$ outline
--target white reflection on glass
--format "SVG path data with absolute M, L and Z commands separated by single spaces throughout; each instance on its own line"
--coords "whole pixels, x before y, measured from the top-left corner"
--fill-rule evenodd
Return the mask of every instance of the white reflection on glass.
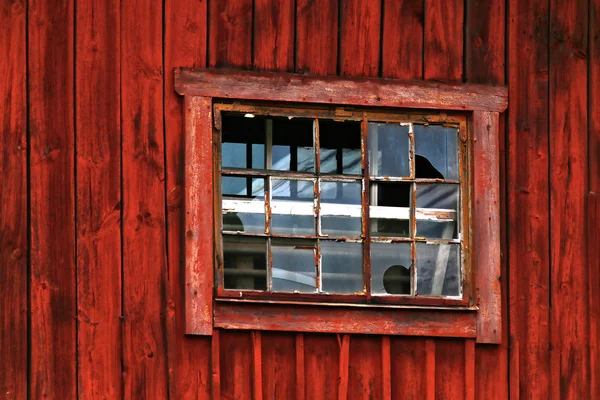
M 460 295 L 460 245 L 456 244 L 427 244 L 418 242 L 416 250 L 417 282 L 417 295 L 446 296 L 456 296 Z
M 300 292 L 307 293 L 316 292 L 316 265 L 315 260 L 316 249 L 314 241 L 298 240 L 273 239 L 271 247 L 272 255 L 272 290 L 278 292 Z
M 302 180 L 271 179 L 271 232 L 278 234 L 313 235 L 316 233 L 315 228 L 314 197 L 314 181 Z
M 416 208 L 415 212 L 417 220 L 416 233 L 416 237 L 421 237 L 435 239 L 454 239 L 458 238 L 459 228 L 458 210 L 459 198 L 459 184 L 417 184 L 416 203 Z
M 223 231 L 236 231 L 264 233 L 265 227 L 264 179 L 234 176 L 222 176 L 222 197 Z
M 320 184 L 321 209 L 321 233 L 325 235 L 338 236 L 360 236 L 362 224 L 361 219 L 361 182 L 343 182 L 321 181 Z

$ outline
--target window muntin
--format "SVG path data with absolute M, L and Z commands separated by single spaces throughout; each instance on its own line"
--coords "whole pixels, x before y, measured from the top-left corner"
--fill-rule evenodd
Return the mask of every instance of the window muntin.
M 223 296 L 272 298 L 285 294 L 294 299 L 333 298 L 355 302 L 375 302 L 387 300 L 409 303 L 424 298 L 464 300 L 468 281 L 468 236 L 463 216 L 467 208 L 468 183 L 467 174 L 468 149 L 461 137 L 466 135 L 465 116 L 384 114 L 367 112 L 350 112 L 342 116 L 320 111 L 249 107 L 217 104 L 215 110 L 220 120 L 220 162 L 216 165 L 221 177 L 222 224 L 218 232 L 222 237 L 223 263 L 217 267 L 218 294 Z M 238 190 L 233 194 L 227 182 L 231 177 L 238 180 Z M 239 217 L 238 225 L 230 222 Z M 246 256 L 234 256 L 235 251 Z

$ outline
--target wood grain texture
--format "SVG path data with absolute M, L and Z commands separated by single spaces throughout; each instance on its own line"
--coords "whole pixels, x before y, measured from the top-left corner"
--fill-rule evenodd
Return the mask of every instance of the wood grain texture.
M 384 0 L 383 5 L 382 54 L 382 74 L 383 78 L 410 79 L 423 79 L 423 32 L 424 10 L 424 0 Z
M 475 359 L 476 361 L 475 352 L 475 341 L 470 339 L 464 341 L 464 345 L 465 347 L 464 352 L 465 356 L 464 361 L 465 369 L 464 373 L 465 395 L 465 399 L 470 400 L 475 400 L 475 373 Z M 496 393 L 497 396 L 501 395 L 501 393 Z
M 338 388 L 340 349 L 336 335 L 314 334 L 304 334 L 305 364 L 305 373 L 306 385 L 305 398 L 323 400 L 337 398 L 338 392 Z
M 260 331 L 255 331 L 251 332 L 252 350 L 252 384 L 253 392 L 252 396 L 253 400 L 263 400 L 263 374 L 262 351 L 262 335 Z
M 391 380 L 391 351 L 390 336 L 382 336 L 381 341 L 381 364 L 382 386 L 382 399 L 386 399 L 391 400 L 392 387 Z
M 186 96 L 185 101 L 186 129 L 185 158 L 185 207 L 186 211 L 185 220 L 185 289 L 186 295 L 185 300 L 186 334 L 211 335 L 213 323 L 214 247 L 214 237 L 213 213 L 205 210 L 213 210 L 213 161 L 212 102 L 210 98 L 193 96 Z
M 124 393 L 126 398 L 164 398 L 168 396 L 168 383 L 165 309 L 167 284 L 166 249 L 164 135 L 163 124 L 162 3 L 148 0 L 132 0 L 121 4 L 121 83 L 122 125 L 123 245 L 123 274 L 124 346 L 123 356 L 124 380 Z
M 409 108 L 429 108 L 445 110 L 475 110 L 503 112 L 507 105 L 507 89 L 500 86 L 461 84 L 447 84 L 432 82 L 413 83 L 393 80 L 358 78 L 311 77 L 295 74 L 262 73 L 212 69 L 195 69 L 183 68 L 175 71 L 175 87 L 180 94 L 234 99 L 329 104 Z
M 0 393 L 8 399 L 26 399 L 28 380 L 27 374 L 28 340 L 28 269 L 27 198 L 28 194 L 27 177 L 27 87 L 26 6 L 25 2 L 18 1 L 13 3 L 5 2 L 0 6 L 0 77 L 0 103 L 4 111 L 0 114 L 0 174 L 2 181 L 0 189 L 0 250 L 0 354 L 3 354 L 3 371 L 0 375 Z
M 382 351 L 381 338 L 376 336 L 354 335 L 350 342 L 350 352 L 348 374 L 348 399 L 383 399 L 383 394 Z
M 222 1 L 209 1 L 209 14 L 210 18 L 209 25 L 209 66 L 214 67 L 225 67 L 225 66 L 249 69 L 252 65 L 252 0 L 222 0 Z
M 381 0 L 342 0 L 340 8 L 340 51 L 339 56 L 340 74 L 344 76 L 364 76 L 375 77 L 379 75 L 381 19 Z
M 294 29 L 295 9 L 293 0 L 255 0 L 254 5 L 253 36 L 253 63 L 256 69 L 272 71 L 288 71 L 292 72 L 294 69 Z
M 166 314 L 169 384 L 169 398 L 186 399 L 209 398 L 211 382 L 210 361 L 211 342 L 206 338 L 185 336 L 185 281 L 184 215 L 184 99 L 175 92 L 173 71 L 174 67 L 206 67 L 207 51 L 207 1 L 165 0 L 164 53 L 165 86 L 164 95 L 165 159 L 166 170 L 167 242 L 168 282 L 167 293 Z
M 226 329 L 253 329 L 279 331 L 364 334 L 376 334 L 445 337 L 462 337 L 471 338 L 475 337 L 475 325 L 476 313 L 472 311 L 442 311 L 419 309 L 369 309 L 342 307 L 288 305 L 248 303 L 216 302 L 214 312 L 214 327 Z
M 425 387 L 424 396 L 426 400 L 436 400 L 436 380 L 436 362 L 437 364 L 436 355 L 436 347 L 437 341 L 428 338 L 425 342 L 425 377 Z
M 210 339 L 211 345 L 211 353 L 210 351 L 211 359 L 211 400 L 221 400 L 221 385 L 220 362 L 220 331 L 216 329 Z
M 426 372 L 426 345 L 427 339 L 415 338 L 402 338 L 390 337 L 391 365 L 391 399 L 397 399 L 416 400 L 424 398 L 426 391 L 426 383 L 428 379 Z
M 589 353 L 586 349 L 589 337 L 588 273 L 583 266 L 587 265 L 586 226 L 589 216 L 586 212 L 588 185 L 587 157 L 588 149 L 587 115 L 588 29 L 588 0 L 564 1 L 551 0 L 550 5 L 550 165 L 550 224 L 551 296 L 552 300 L 550 334 L 552 347 L 550 372 L 551 394 L 556 399 L 579 399 L 587 397 L 589 392 Z
M 262 377 L 263 397 L 266 399 L 292 399 L 297 398 L 297 387 L 296 383 L 297 375 L 296 369 L 297 369 L 296 335 L 287 333 L 269 332 L 264 332 L 262 335 Z
M 463 73 L 463 36 L 464 4 L 463 0 L 432 0 L 426 2 L 425 9 L 424 36 L 424 78 L 429 80 L 450 81 L 460 81 Z
M 33 398 L 75 398 L 77 394 L 76 346 L 76 328 L 75 189 L 74 141 L 75 136 L 74 69 L 74 2 L 69 0 L 52 3 L 32 0 L 28 4 L 28 60 L 30 171 L 29 225 L 30 243 L 30 345 L 29 396 Z
M 347 400 L 348 396 L 349 376 L 350 348 L 351 336 L 346 334 L 344 335 L 338 335 L 339 355 L 339 363 L 338 388 L 338 400 Z
M 77 282 L 78 344 L 77 360 L 78 370 L 78 396 L 83 399 L 120 397 L 123 392 L 121 364 L 122 360 L 121 297 L 122 282 L 121 275 L 121 180 L 120 45 L 119 17 L 120 5 L 118 1 L 81 0 L 76 5 L 76 54 L 76 124 L 77 128 L 76 155 Z
M 253 362 L 252 342 L 251 335 L 247 332 L 229 331 L 224 330 L 220 332 L 220 394 L 222 399 L 247 399 L 252 398 L 253 390 L 253 378 L 252 380 Z M 213 399 L 217 399 L 214 395 L 213 390 Z
M 295 72 L 319 75 L 336 75 L 338 56 L 338 0 L 296 0 L 296 59 Z
M 435 344 L 435 399 L 459 399 L 466 398 L 465 393 L 465 341 L 457 340 L 444 340 L 438 339 Z
M 588 198 L 588 279 L 589 281 L 588 285 L 590 293 L 589 299 L 590 315 L 590 332 L 589 345 L 590 362 L 589 366 L 590 376 L 590 398 L 593 398 L 600 394 L 599 370 L 600 366 L 600 348 L 599 344 L 600 330 L 600 304 L 599 297 L 596 291 L 600 284 L 600 266 L 597 261 L 600 257 L 600 233 L 598 229 L 600 222 L 600 195 L 595 192 L 590 192 Z
M 479 309 L 477 315 L 477 343 L 500 344 L 502 336 L 502 328 L 500 271 L 500 198 L 499 159 L 499 113 L 473 112 L 473 198 L 472 225 L 476 240 L 472 254 L 472 262 L 475 269 L 475 296 Z
M 549 141 L 548 54 L 549 10 L 547 1 L 522 2 L 513 0 L 509 2 L 508 43 L 519 43 L 514 46 L 508 46 L 509 90 L 517 95 L 512 97 L 509 106 L 507 157 L 508 225 L 509 305 L 511 346 L 520 346 L 512 350 L 511 371 L 518 370 L 517 380 L 510 379 L 512 399 L 513 389 L 518 391 L 520 399 L 549 398 L 550 347 L 549 318 L 550 296 L 550 252 L 548 235 L 550 230 L 549 211 Z

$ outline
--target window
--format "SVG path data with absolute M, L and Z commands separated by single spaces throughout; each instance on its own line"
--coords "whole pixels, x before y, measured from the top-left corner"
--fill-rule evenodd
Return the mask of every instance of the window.
M 468 304 L 469 267 L 466 261 L 468 230 L 463 214 L 468 207 L 468 147 L 459 138 L 467 136 L 466 117 L 459 115 L 380 113 L 353 109 L 327 108 L 317 110 L 216 103 L 213 108 L 220 121 L 216 157 L 220 159 L 220 200 L 222 218 L 217 219 L 222 264 L 217 266 L 217 296 L 222 297 L 332 301 L 404 304 Z
M 499 343 L 500 336 L 498 145 L 498 114 L 506 108 L 506 89 L 501 87 L 431 83 L 407 84 L 391 80 L 322 78 L 283 74 L 182 69 L 175 72 L 176 91 L 185 96 L 186 128 L 185 170 L 186 194 L 186 323 L 188 334 L 211 334 L 213 328 L 474 337 L 478 342 Z

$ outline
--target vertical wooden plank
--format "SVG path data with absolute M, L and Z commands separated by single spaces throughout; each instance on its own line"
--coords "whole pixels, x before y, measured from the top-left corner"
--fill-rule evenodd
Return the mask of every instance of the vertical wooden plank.
M 338 340 L 340 349 L 339 352 L 339 367 L 338 390 L 338 400 L 346 400 L 348 397 L 349 375 L 350 346 L 350 340 L 351 336 L 346 334 L 342 335 L 338 335 Z
M 260 331 L 251 332 L 253 362 L 252 366 L 253 392 L 253 400 L 262 400 L 263 396 L 263 386 L 262 371 L 263 367 L 262 358 L 262 335 Z
M 465 400 L 475 400 L 475 340 L 468 339 L 464 341 L 465 347 L 464 354 L 465 352 L 465 357 L 464 361 L 465 365 Z M 501 393 L 496 394 L 501 396 Z M 505 384 L 507 383 L 505 380 Z
M 463 70 L 463 32 L 464 4 L 462 0 L 427 0 L 425 7 L 424 34 L 424 79 L 447 81 L 461 81 Z
M 436 396 L 436 341 L 428 338 L 425 342 L 425 377 L 426 381 L 425 386 L 425 400 L 435 400 Z
M 28 354 L 27 299 L 28 278 L 27 207 L 27 137 L 26 50 L 26 4 L 20 1 L 0 4 L 0 74 L 3 78 L 0 82 L 0 102 L 5 110 L 0 115 L 0 174 L 2 181 L 0 188 L 0 222 L 1 229 L 0 238 L 0 352 L 3 356 L 4 371 L 0 376 L 0 393 L 8 399 L 25 399 L 27 395 L 27 358 Z
M 251 398 L 253 391 L 252 373 L 253 369 L 252 352 L 253 346 L 251 336 L 248 332 L 236 331 L 220 331 L 220 379 L 221 383 L 220 390 L 221 399 L 247 399 Z
M 335 75 L 337 67 L 338 47 L 338 0 L 296 0 L 296 64 L 295 69 L 297 73 L 309 73 L 319 75 Z
M 382 47 L 382 76 L 386 78 L 408 79 L 422 79 L 423 65 L 423 34 L 424 0 L 384 0 L 383 14 Z
M 305 355 L 304 334 L 300 333 L 295 335 L 296 361 L 296 400 L 304 400 L 306 391 L 305 370 Z
M 548 1 L 536 0 L 526 2 L 511 0 L 508 5 L 509 17 L 508 51 L 509 92 L 514 94 L 509 103 L 507 153 L 508 177 L 508 245 L 510 324 L 511 344 L 520 348 L 512 350 L 514 356 L 511 363 L 510 393 L 518 389 L 520 397 L 529 399 L 548 398 L 550 360 L 548 351 L 550 347 L 549 330 L 549 293 L 550 289 L 549 262 L 549 226 L 548 104 L 548 29 Z M 516 381 L 512 374 L 516 369 L 520 372 Z
M 232 67 L 251 68 L 252 60 L 252 0 L 222 0 L 220 1 L 211 1 L 209 5 L 210 9 L 209 14 L 210 18 L 209 25 L 209 67 L 221 67 L 228 66 Z
M 473 83 L 504 84 L 505 77 L 506 4 L 505 0 L 466 0 L 466 19 L 465 68 L 467 81 Z M 505 153 L 505 119 L 502 113 L 499 122 L 500 191 L 500 226 L 501 254 L 500 275 L 502 318 L 502 333 L 500 345 L 496 346 L 477 346 L 475 354 L 476 358 L 475 398 L 492 398 L 496 395 L 500 398 L 508 398 L 508 308 L 507 297 L 506 234 L 506 176 Z
M 429 377 L 426 374 L 426 363 L 427 359 L 426 346 L 426 339 L 416 338 L 403 338 L 399 340 L 390 339 L 391 355 L 391 398 L 396 399 L 416 400 L 421 399 L 426 395 L 426 383 Z M 434 381 L 434 375 L 431 375 L 431 381 Z
M 164 398 L 168 396 L 165 320 L 163 314 L 166 295 L 165 188 L 163 118 L 162 3 L 148 0 L 130 0 L 121 4 L 121 75 L 122 139 L 123 233 L 123 280 L 124 348 L 123 360 L 124 376 L 124 392 L 126 398 Z
M 211 335 L 213 327 L 213 289 L 214 283 L 213 254 L 214 244 L 213 235 L 214 229 L 212 212 L 205 212 L 213 209 L 213 184 L 212 99 L 198 96 L 185 97 L 185 128 L 186 132 L 185 155 L 185 229 L 186 233 L 185 250 L 185 313 L 186 333 L 200 335 Z
M 119 2 L 114 0 L 106 1 L 80 0 L 76 8 L 76 125 L 78 130 L 76 145 L 77 274 L 78 342 L 77 362 L 78 370 L 78 394 L 80 398 L 115 398 L 122 396 L 122 377 L 121 364 L 122 348 L 121 325 L 121 200 L 120 63 Z
M 589 395 L 589 352 L 585 349 L 589 344 L 588 273 L 583 266 L 587 265 L 586 226 L 589 217 L 586 212 L 588 185 L 587 157 L 588 153 L 587 106 L 588 0 L 568 1 L 550 0 L 550 174 L 551 278 L 551 343 L 553 350 L 551 354 L 551 392 L 556 399 L 581 399 Z
M 220 330 L 215 330 L 211 338 L 211 400 L 221 400 L 220 388 L 221 384 L 220 371 Z
M 300 350 L 297 346 L 297 341 L 296 336 L 288 333 L 264 332 L 262 335 L 262 379 L 263 395 L 265 399 L 297 399 L 297 367 L 301 367 L 303 373 L 304 369 L 297 357 Z
M 382 356 L 381 337 L 375 336 L 357 335 L 352 337 L 350 347 L 350 351 L 348 375 L 348 399 L 383 399 L 382 362 Z
M 254 22 L 253 27 L 254 41 L 253 52 L 254 66 L 258 69 L 262 70 L 277 71 L 287 71 L 292 72 L 294 68 L 294 21 L 295 13 L 293 0 L 256 0 L 254 3 Z
M 30 253 L 31 276 L 30 291 L 31 321 L 30 388 L 29 393 L 31 398 L 75 398 L 77 394 L 76 349 L 76 274 L 75 255 L 74 110 L 74 5 L 72 0 L 53 2 L 30 0 L 28 6 L 28 55 L 30 151 Z
M 185 292 L 183 283 L 185 273 L 184 224 L 184 99 L 175 93 L 173 86 L 173 69 L 177 67 L 205 67 L 207 56 L 207 1 L 165 0 L 164 55 L 165 74 L 164 107 L 165 144 L 167 225 L 167 250 L 168 278 L 166 316 L 169 382 L 169 393 L 171 399 L 185 399 L 208 398 L 210 391 L 210 360 L 211 344 L 208 338 L 185 336 Z
M 443 339 L 437 339 L 435 347 L 435 399 L 459 399 L 466 398 L 465 393 L 465 346 L 463 340 Z
M 600 264 L 596 261 L 600 259 L 600 233 L 598 227 L 600 224 L 600 196 L 595 192 L 590 192 L 588 198 L 588 244 L 589 292 L 590 290 L 589 303 L 590 311 L 589 315 L 590 321 L 590 347 L 589 345 L 590 363 L 589 367 L 590 375 L 590 398 L 595 398 L 600 396 L 600 384 L 598 375 L 600 366 L 600 353 L 598 342 L 600 334 L 600 301 L 598 300 L 597 289 L 600 285 Z
M 382 399 L 391 400 L 391 359 L 390 336 L 383 336 L 381 340 L 381 358 L 382 362 L 381 366 L 382 374 Z
M 337 398 L 338 394 L 340 359 L 340 347 L 335 335 L 311 334 L 304 334 L 305 361 L 305 378 L 307 383 L 305 393 L 306 399 L 325 400 L 333 399 Z
M 342 0 L 340 12 L 340 50 L 339 59 L 341 76 L 378 76 L 379 71 L 381 12 L 381 0 Z

